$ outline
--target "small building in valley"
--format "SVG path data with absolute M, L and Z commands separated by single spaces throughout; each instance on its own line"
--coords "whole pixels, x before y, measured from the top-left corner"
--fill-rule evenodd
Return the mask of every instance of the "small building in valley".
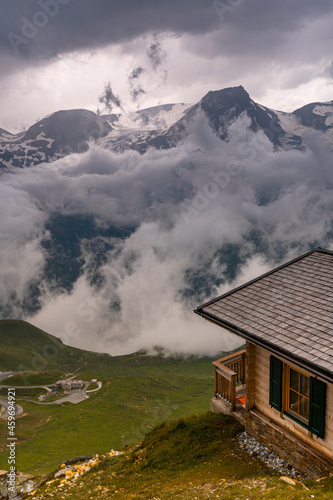
M 198 307 L 195 312 L 207 320 L 243 338 L 246 343 L 246 348 L 215 362 L 215 396 L 211 401 L 211 409 L 216 412 L 230 413 L 244 423 L 247 432 L 311 478 L 317 478 L 333 471 L 333 252 L 317 248 L 237 288 Z
M 68 379 L 66 380 L 60 380 L 56 382 L 56 387 L 61 389 L 65 391 L 69 391 L 75 389 L 81 389 L 83 386 L 84 385 L 82 380 L 76 380 Z

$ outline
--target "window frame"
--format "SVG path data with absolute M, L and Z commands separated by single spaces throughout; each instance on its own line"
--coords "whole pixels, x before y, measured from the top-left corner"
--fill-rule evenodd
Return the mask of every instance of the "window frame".
M 325 439 L 327 400 L 327 383 L 296 365 L 285 361 L 271 354 L 270 359 L 269 390 L 269 403 L 272 409 L 279 411 L 281 419 L 284 416 L 294 421 L 301 426 L 308 430 L 310 436 L 314 435 L 319 438 Z M 308 420 L 302 419 L 301 415 L 295 412 L 294 414 L 289 410 L 290 378 L 290 369 L 302 374 L 310 379 L 309 402 L 309 413 Z M 298 390 L 297 392 L 302 395 Z
M 307 373 L 300 369 L 290 365 L 287 363 L 283 363 L 284 375 L 282 387 L 283 401 L 283 413 L 302 425 L 307 428 L 309 428 L 309 414 L 307 419 L 297 412 L 292 410 L 290 407 L 290 389 L 296 393 L 300 396 L 306 397 L 308 401 L 308 412 L 310 412 L 310 382 L 311 376 Z M 300 375 L 305 376 L 308 380 L 308 389 L 309 391 L 308 396 L 303 395 L 300 391 L 296 391 L 291 388 L 290 379 L 290 371 L 292 370 Z

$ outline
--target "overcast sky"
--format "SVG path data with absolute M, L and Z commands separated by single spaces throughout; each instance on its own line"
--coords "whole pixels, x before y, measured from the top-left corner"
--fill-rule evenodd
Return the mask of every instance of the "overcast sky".
M 253 99 L 272 108 L 290 111 L 309 102 L 331 100 L 333 95 L 333 55 L 332 44 L 333 0 L 237 0 L 121 0 L 1 0 L 0 33 L 0 105 L 1 109 L 0 126 L 10 131 L 17 131 L 50 113 L 60 109 L 85 108 L 95 111 L 100 105 L 98 99 L 107 83 L 111 82 L 113 93 L 120 98 L 124 112 L 168 102 L 196 102 L 209 91 L 231 86 L 243 85 Z

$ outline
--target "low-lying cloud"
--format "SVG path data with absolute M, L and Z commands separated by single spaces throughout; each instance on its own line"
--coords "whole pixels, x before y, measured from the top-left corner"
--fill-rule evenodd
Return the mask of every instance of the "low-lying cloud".
M 73 155 L 53 163 L 2 174 L 0 186 L 2 194 L 0 269 L 3 278 L 0 293 L 3 315 L 9 311 L 62 338 L 65 343 L 83 348 L 118 354 L 144 349 L 151 351 L 157 346 L 170 353 L 197 354 L 213 354 L 241 343 L 238 339 L 207 323 L 192 313 L 194 307 L 234 286 L 268 270 L 279 263 L 317 246 L 332 247 L 333 179 L 331 154 L 316 134 L 308 138 L 309 148 L 305 151 L 274 151 L 266 135 L 249 132 L 246 118 L 242 118 L 233 125 L 229 142 L 222 142 L 213 134 L 205 118 L 199 117 L 188 138 L 177 147 L 167 150 L 150 150 L 143 156 L 131 150 L 118 155 L 94 145 L 84 155 Z M 57 289 L 46 278 L 45 267 L 49 255 L 40 242 L 52 237 L 46 230 L 48 217 L 55 214 L 91 217 L 100 234 L 80 240 L 82 266 L 80 275 L 69 290 Z M 29 317 L 24 306 L 25 297 L 37 281 L 41 306 L 37 313 Z M 98 263 L 91 241 L 108 243 L 102 258 Z M 109 227 L 127 230 L 121 237 L 106 232 Z M 98 282 L 93 278 L 96 272 L 99 276 Z

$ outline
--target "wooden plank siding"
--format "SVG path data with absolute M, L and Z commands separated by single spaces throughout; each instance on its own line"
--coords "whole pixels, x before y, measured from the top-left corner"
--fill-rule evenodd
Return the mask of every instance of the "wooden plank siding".
M 245 407 L 247 411 L 254 407 L 255 403 L 255 361 L 256 363 L 255 356 L 255 345 L 247 340 L 246 345 L 246 353 L 245 370 L 246 390 L 246 394 Z
M 254 389 L 254 404 L 255 408 L 280 426 L 285 428 L 314 448 L 333 459 L 333 385 L 323 380 L 327 385 L 326 413 L 325 420 L 325 435 L 324 439 L 318 438 L 316 436 L 312 437 L 307 429 L 285 415 L 281 415 L 278 411 L 270 407 L 269 402 L 270 357 L 271 353 L 267 350 L 250 343 L 249 349 L 256 352 L 252 356 L 255 360 L 255 366 L 253 383 Z M 288 365 L 298 370 L 298 366 L 288 362 Z M 313 374 L 307 372 L 309 376 Z M 282 357 L 280 360 L 285 361 Z

